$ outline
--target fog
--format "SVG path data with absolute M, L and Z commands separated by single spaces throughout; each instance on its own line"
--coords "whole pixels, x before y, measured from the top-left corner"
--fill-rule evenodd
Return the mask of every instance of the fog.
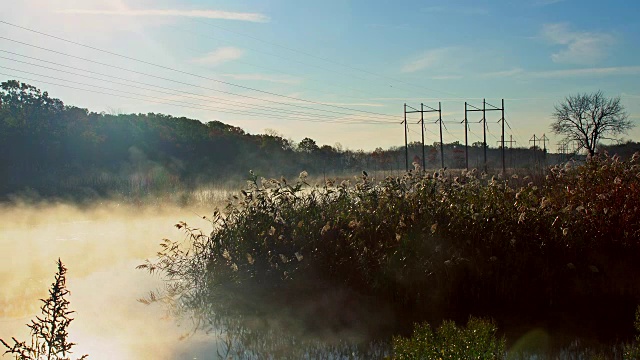
M 153 259 L 163 237 L 178 240 L 184 238 L 185 234 L 173 226 L 180 220 L 209 232 L 212 225 L 201 217 L 210 214 L 214 209 L 190 209 L 173 206 L 144 207 L 104 202 L 89 206 L 55 203 L 30 204 L 24 203 L 0 206 L 0 254 L 0 337 L 9 342 L 13 335 L 19 340 L 30 340 L 27 325 L 39 313 L 40 299 L 46 297 L 56 271 L 56 261 L 59 257 L 67 268 L 67 286 L 70 291 L 70 309 L 76 311 L 69 329 L 69 340 L 78 344 L 73 349 L 75 357 L 86 353 L 93 359 L 136 359 L 211 358 L 216 338 L 197 333 L 187 336 L 192 330 L 191 323 L 172 318 L 160 304 L 144 305 L 136 300 L 163 285 L 161 279 L 134 268 L 148 258 Z

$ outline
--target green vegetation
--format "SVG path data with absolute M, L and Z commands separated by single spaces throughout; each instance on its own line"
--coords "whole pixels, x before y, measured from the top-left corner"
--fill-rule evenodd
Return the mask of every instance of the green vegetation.
M 624 359 L 640 359 L 640 305 L 636 310 L 635 316 L 634 327 L 636 331 L 635 342 L 630 344 L 625 345 L 624 352 Z
M 366 329 L 357 329 L 362 337 L 374 339 L 405 332 L 416 322 L 466 318 L 471 314 L 486 314 L 503 323 L 543 322 L 550 329 L 562 328 L 590 341 L 615 341 L 616 337 L 629 336 L 631 328 L 619 325 L 626 324 L 640 298 L 640 265 L 636 259 L 640 251 L 640 167 L 638 154 L 627 161 L 602 154 L 579 166 L 570 164 L 550 168 L 545 178 L 533 179 L 526 177 L 491 178 L 474 170 L 454 177 L 443 171 L 432 174 L 411 173 L 377 182 L 364 175 L 354 182 L 312 187 L 305 183 L 306 173 L 294 185 L 283 180 L 250 178 L 241 196 L 231 201 L 223 211 L 212 215 L 213 231 L 209 236 L 180 223 L 191 236 L 185 244 L 165 240 L 158 261 L 141 266 L 164 274 L 170 283 L 162 298 L 172 300 L 212 326 L 222 327 L 231 318 L 236 328 L 249 329 L 263 316 L 288 314 L 304 332 L 348 331 L 350 324 L 367 324 Z M 314 319 L 329 319 L 326 307 L 310 311 L 306 305 L 335 292 L 341 294 L 332 304 L 342 321 L 317 323 Z M 371 322 L 371 312 L 389 321 Z
M 27 325 L 31 331 L 31 343 L 21 342 L 12 337 L 14 344 L 10 345 L 1 338 L 0 341 L 7 350 L 3 353 L 14 355 L 16 360 L 68 360 L 74 343 L 68 341 L 68 328 L 73 319 L 69 316 L 74 312 L 68 310 L 69 302 L 65 297 L 70 293 L 66 288 L 66 280 L 65 275 L 67 270 L 58 258 L 55 280 L 49 291 L 49 297 L 41 300 L 43 304 L 40 308 L 43 317 L 38 316 Z M 84 355 L 78 359 L 86 359 L 89 355 Z
M 427 359 L 473 359 L 484 360 L 505 358 L 505 340 L 497 337 L 497 327 L 490 321 L 471 317 L 466 327 L 458 327 L 453 321 L 445 321 L 434 333 L 429 324 L 425 323 L 416 326 L 411 338 L 393 337 L 393 358 L 398 360 Z

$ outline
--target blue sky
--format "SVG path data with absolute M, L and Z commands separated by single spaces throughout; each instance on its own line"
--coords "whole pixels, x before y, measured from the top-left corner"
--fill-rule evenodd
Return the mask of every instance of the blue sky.
M 620 96 L 632 120 L 640 121 L 640 41 L 640 23 L 636 18 L 640 3 L 629 1 L 604 2 L 568 0 L 499 1 L 313 1 L 252 1 L 28 0 L 2 3 L 0 20 L 129 57 L 116 56 L 0 23 L 0 79 L 16 78 L 43 88 L 67 103 L 97 111 L 135 113 L 158 112 L 204 120 L 219 120 L 258 134 L 270 128 L 296 141 L 308 136 L 323 144 L 341 143 L 347 149 L 386 147 L 403 144 L 403 103 L 419 108 L 421 102 L 434 108 L 442 101 L 445 142 L 463 141 L 464 101 L 481 108 L 483 98 L 495 106 L 505 98 L 508 137 L 513 136 L 517 146 L 529 145 L 529 138 L 547 133 L 552 151 L 560 139 L 548 131 L 553 107 L 567 95 L 601 90 L 610 96 Z M 495 146 L 500 137 L 499 111 L 487 114 L 489 144 Z M 470 142 L 481 140 L 482 130 L 478 112 L 470 115 Z M 426 143 L 434 143 L 440 137 L 432 114 L 426 121 Z M 409 115 L 409 141 L 420 140 L 419 114 Z M 640 140 L 640 129 L 635 129 L 626 138 Z

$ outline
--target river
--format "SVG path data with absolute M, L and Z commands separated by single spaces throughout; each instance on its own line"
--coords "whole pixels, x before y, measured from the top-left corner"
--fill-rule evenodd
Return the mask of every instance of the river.
M 153 259 L 162 239 L 181 240 L 186 235 L 173 225 L 181 220 L 208 232 L 211 228 L 200 212 L 174 206 L 158 207 L 143 207 L 106 202 L 82 207 L 70 204 L 0 205 L 0 337 L 9 343 L 13 335 L 19 340 L 29 340 L 27 324 L 39 314 L 40 299 L 48 296 L 47 291 L 54 279 L 57 258 L 67 267 L 67 287 L 70 291 L 70 308 L 76 312 L 69 328 L 69 340 L 78 344 L 73 348 L 74 358 L 87 353 L 91 359 L 169 359 L 182 358 L 195 359 L 214 358 L 216 338 L 197 333 L 190 335 L 192 328 L 189 322 L 177 320 L 167 315 L 165 310 L 160 304 L 144 305 L 136 300 L 163 285 L 161 279 L 135 267 L 148 258 Z

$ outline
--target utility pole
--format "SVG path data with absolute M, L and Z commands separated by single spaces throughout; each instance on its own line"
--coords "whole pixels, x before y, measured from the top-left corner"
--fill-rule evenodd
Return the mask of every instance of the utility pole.
M 486 132 L 486 128 L 487 130 L 486 123 L 486 101 L 487 100 L 483 99 L 482 119 L 483 127 L 483 145 L 484 159 L 483 165 L 485 174 L 487 171 L 487 151 Z
M 441 102 L 439 102 L 438 112 L 439 114 L 438 123 L 439 121 L 440 139 L 441 159 L 441 168 L 444 169 L 444 153 L 443 142 L 442 123 L 441 106 Z
M 444 156 L 443 143 L 442 122 L 441 102 L 439 102 L 438 105 L 438 109 L 433 108 L 425 105 L 429 110 L 423 110 L 423 112 L 438 112 L 438 120 L 435 122 L 439 123 L 440 138 L 440 142 L 441 164 L 441 168 L 444 169 Z
M 406 170 L 408 173 L 409 169 L 408 146 L 407 134 L 408 130 L 407 118 L 406 117 L 408 113 L 416 113 L 420 112 L 421 114 L 421 119 L 418 123 L 423 123 L 422 111 L 423 110 L 418 110 L 410 106 L 406 105 L 406 102 L 404 105 L 404 114 L 405 136 L 405 154 Z M 424 159 L 424 128 L 423 124 L 422 125 L 422 137 L 423 159 Z M 415 111 L 407 111 L 407 107 L 408 107 L 414 110 Z M 422 105 L 421 103 L 421 107 L 422 109 Z M 423 160 L 423 164 L 424 164 L 424 160 Z
M 558 151 L 560 154 L 560 161 L 563 162 L 565 161 L 567 156 L 566 156 L 568 151 L 568 147 L 567 143 L 557 143 L 558 147 Z
M 503 175 L 507 174 L 506 173 L 505 158 L 505 138 L 504 140 L 505 132 L 505 126 L 504 105 L 504 99 L 502 99 L 501 114 L 501 121 L 502 125 L 501 127 L 502 133 L 501 137 L 502 143 L 502 161 Z
M 467 113 L 470 112 L 475 112 L 482 111 L 483 113 L 483 118 L 478 122 L 481 122 L 485 120 L 485 115 L 484 117 L 485 111 L 484 106 L 483 105 L 483 109 L 478 108 L 472 105 L 465 102 L 465 124 L 468 124 L 467 117 Z M 465 126 L 465 148 L 468 148 L 467 135 L 467 129 Z M 483 144 L 485 148 L 485 170 L 486 168 L 486 133 L 485 136 Z M 468 168 L 468 160 L 467 162 L 467 170 Z M 468 107 L 470 107 L 473 109 L 468 109 Z M 484 105 L 484 101 L 483 99 L 483 103 Z
M 543 142 L 543 150 L 545 154 L 546 152 L 546 142 L 549 141 L 548 137 L 546 137 L 546 134 L 542 134 L 544 135 L 540 138 L 539 137 L 539 141 Z
M 505 171 L 504 144 L 504 99 L 502 99 L 502 105 L 500 108 L 486 102 L 486 99 L 483 99 L 483 103 L 482 110 L 465 102 L 465 123 L 467 116 L 467 112 L 472 111 L 482 111 L 482 118 L 479 122 L 483 122 L 483 137 L 484 159 L 484 171 L 487 172 L 487 151 L 486 132 L 487 128 L 486 121 L 486 111 L 502 111 L 502 117 L 500 121 L 502 121 L 502 141 L 501 141 L 503 150 L 502 152 L 502 156 L 503 174 Z M 467 105 L 468 106 L 474 109 L 467 109 Z M 490 108 L 485 107 L 489 104 Z M 465 138 L 466 136 L 466 129 L 465 127 Z
M 421 118 L 420 122 L 421 126 L 422 142 L 422 167 L 423 173 L 426 169 L 425 148 L 424 134 L 425 130 L 424 123 L 424 111 L 423 107 L 424 107 L 423 103 L 421 103 Z
M 539 140 L 541 139 L 537 138 L 535 134 L 534 134 L 532 138 L 529 141 L 530 143 L 533 142 L 533 151 L 534 165 L 537 161 L 536 156 L 536 148 L 537 142 L 541 141 Z
M 517 142 L 513 140 L 513 135 L 510 135 L 509 147 L 510 151 L 510 167 L 513 168 L 514 168 L 513 161 L 513 144 L 514 144 Z
M 564 148 L 562 143 L 557 143 L 557 152 L 559 153 L 560 157 L 560 162 L 563 162 L 564 154 Z
M 436 109 L 421 103 L 421 108 L 422 109 L 418 110 L 410 106 L 409 107 L 415 111 L 407 111 L 406 109 L 407 105 L 405 103 L 405 127 L 406 125 L 406 114 L 411 113 L 421 113 L 421 120 L 417 123 L 420 123 L 422 127 L 422 154 L 423 170 L 427 169 L 426 168 L 425 152 L 424 135 L 425 128 L 424 125 L 424 113 L 435 112 L 439 112 L 439 117 L 438 122 L 440 122 L 440 134 L 441 152 L 441 156 L 442 168 L 444 168 L 444 164 L 442 138 L 442 125 L 441 106 L 441 102 L 439 102 L 439 107 Z M 407 154 L 407 170 L 408 168 L 408 152 Z M 425 106 L 429 110 L 424 110 Z
M 502 146 L 504 150 L 505 146 L 504 144 L 507 143 L 509 144 L 510 154 L 510 167 L 513 167 L 513 157 L 512 148 L 516 141 L 513 140 L 513 135 L 510 135 L 510 140 L 506 141 L 505 139 L 504 141 L 504 137 L 496 142 L 498 146 Z
M 543 133 L 543 136 L 538 140 L 541 141 L 543 143 L 543 147 L 542 158 L 543 166 L 545 166 L 546 168 L 547 162 L 547 155 L 546 142 L 549 141 L 548 137 L 545 136 L 547 135 Z
M 464 123 L 465 133 L 465 164 L 467 172 L 469 170 L 468 153 L 468 128 L 467 109 L 467 102 L 465 102 L 465 113 L 463 123 Z
M 407 120 L 407 112 L 406 110 L 407 106 L 405 102 L 404 107 L 404 118 L 403 122 L 404 126 L 405 149 L 405 169 L 407 173 L 409 169 L 408 162 L 408 136 L 407 131 L 408 133 Z

